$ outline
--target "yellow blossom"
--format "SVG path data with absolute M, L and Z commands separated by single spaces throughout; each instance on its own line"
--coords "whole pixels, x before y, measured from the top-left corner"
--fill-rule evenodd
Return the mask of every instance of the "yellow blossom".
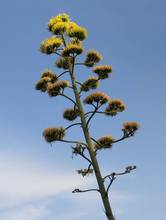
M 60 22 L 62 22 L 66 23 L 70 21 L 69 16 L 68 14 L 63 13 L 61 14 L 60 14 L 51 18 L 49 21 L 48 25 L 48 29 L 53 32 L 54 32 L 52 28 L 53 28 L 53 26 Z
M 75 56 L 81 54 L 83 52 L 83 48 L 82 45 L 73 44 L 69 43 L 71 44 L 68 44 L 66 48 L 63 50 L 62 55 L 62 56 L 66 57 L 64 56 L 71 56 L 69 55 L 73 56 L 71 55 Z
M 46 39 L 41 42 L 40 49 L 41 52 L 46 54 L 50 54 L 54 52 L 55 50 L 56 52 L 56 49 L 60 47 L 62 43 L 62 39 L 58 38 L 54 36 L 51 37 Z

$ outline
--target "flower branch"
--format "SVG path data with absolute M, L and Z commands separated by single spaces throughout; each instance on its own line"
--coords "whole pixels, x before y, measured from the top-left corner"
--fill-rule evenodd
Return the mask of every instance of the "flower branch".
M 63 93 L 60 93 L 59 95 L 64 97 L 69 100 L 75 105 L 76 105 L 76 102 L 71 98 Z
M 136 168 L 135 164 L 134 166 L 127 166 L 125 169 L 125 171 L 118 173 L 114 172 L 108 175 L 106 175 L 103 179 L 104 182 L 107 178 L 111 181 L 110 182 L 108 186 L 106 192 L 107 190 L 107 194 L 108 193 L 111 186 L 113 182 L 117 177 L 117 176 L 121 176 L 127 174 L 136 169 Z
M 73 193 L 79 193 L 90 192 L 95 191 L 100 192 L 99 189 L 90 189 L 84 190 L 76 189 L 71 192 Z

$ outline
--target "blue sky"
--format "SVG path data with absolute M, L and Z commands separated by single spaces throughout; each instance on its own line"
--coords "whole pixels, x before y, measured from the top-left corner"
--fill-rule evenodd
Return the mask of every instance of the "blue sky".
M 123 170 L 124 166 L 136 164 L 139 168 L 129 176 L 122 177 L 114 183 L 110 193 L 112 206 L 117 219 L 129 220 L 164 219 L 165 214 L 164 205 L 166 201 L 165 186 L 166 182 L 165 163 L 166 147 L 165 140 L 166 123 L 165 116 L 166 109 L 165 96 L 166 68 L 165 64 L 166 52 L 166 27 L 165 23 L 166 17 L 165 10 L 166 4 L 164 0 L 142 0 L 138 1 L 128 0 L 124 1 L 100 0 L 83 1 L 69 0 L 41 1 L 1 0 L 0 14 L 1 32 L 0 36 L 1 48 L 1 78 L 0 95 L 1 99 L 0 118 L 0 131 L 1 135 L 0 146 L 0 219 L 5 220 L 56 220 L 95 220 L 104 219 L 103 208 L 99 197 L 93 193 L 77 195 L 70 193 L 76 187 L 84 188 L 90 185 L 96 185 L 93 177 L 83 179 L 74 171 L 85 166 L 85 163 L 77 159 L 72 160 L 70 146 L 58 143 L 53 144 L 52 148 L 44 141 L 41 134 L 44 128 L 51 126 L 68 125 L 61 116 L 64 109 L 71 104 L 59 98 L 51 100 L 47 95 L 38 93 L 34 88 L 35 83 L 44 69 L 50 68 L 59 73 L 54 66 L 55 57 L 47 56 L 40 53 L 38 49 L 41 41 L 51 35 L 47 30 L 47 21 L 53 16 L 63 12 L 70 14 L 71 19 L 88 28 L 88 37 L 84 44 L 86 49 L 96 48 L 104 57 L 103 64 L 109 64 L 113 66 L 113 73 L 109 80 L 102 82 L 100 89 L 114 98 L 121 98 L 127 105 L 126 111 L 113 119 L 97 117 L 96 122 L 91 125 L 91 132 L 95 138 L 109 133 L 116 137 L 120 137 L 122 123 L 126 121 L 138 121 L 141 125 L 140 130 L 135 137 L 114 146 L 112 150 L 103 152 L 98 156 L 104 175 L 108 172 Z M 80 79 L 85 79 L 92 73 L 88 70 L 78 68 L 76 75 Z M 80 136 L 79 131 L 75 129 L 68 135 L 74 138 Z

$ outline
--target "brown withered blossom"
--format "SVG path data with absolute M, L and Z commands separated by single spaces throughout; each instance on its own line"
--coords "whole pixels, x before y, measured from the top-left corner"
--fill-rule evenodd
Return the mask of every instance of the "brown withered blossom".
M 109 75 L 112 71 L 112 66 L 107 65 L 103 65 L 101 66 L 97 66 L 93 68 L 93 72 L 97 74 L 100 79 L 105 79 L 109 77 Z
M 51 142 L 61 140 L 64 138 L 65 134 L 65 129 L 63 127 L 57 128 L 49 127 L 51 128 L 47 128 L 43 131 L 43 135 L 46 141 L 50 143 Z
M 112 136 L 108 135 L 110 136 L 104 136 L 98 139 L 97 142 L 96 144 L 95 142 L 95 148 L 98 149 L 111 148 L 114 140 Z
M 106 109 L 105 110 L 105 114 L 108 115 L 114 116 L 117 115 L 118 112 L 121 112 L 125 110 L 125 106 L 124 102 L 119 99 L 112 99 L 114 100 L 110 100 Z
M 63 114 L 63 117 L 68 120 L 71 121 L 75 120 L 78 116 L 79 114 L 79 113 L 78 109 L 75 109 L 69 108 L 65 110 Z
M 84 101 L 85 104 L 94 104 L 92 103 L 104 104 L 108 102 L 110 98 L 109 96 L 102 92 L 94 92 L 92 93 L 85 98 Z

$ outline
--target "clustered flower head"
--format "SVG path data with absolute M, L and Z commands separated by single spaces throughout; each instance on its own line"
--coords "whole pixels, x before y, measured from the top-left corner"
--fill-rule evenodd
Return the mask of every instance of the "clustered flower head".
M 134 135 L 134 134 L 139 128 L 139 124 L 136 122 L 127 122 L 123 124 L 123 129 L 121 130 L 123 130 L 125 135 Z
M 58 128 L 54 128 L 50 127 L 51 128 L 47 128 L 43 131 L 43 135 L 46 141 L 50 143 L 54 141 L 62 140 L 64 138 L 65 134 L 65 129 L 62 127 Z
M 65 88 L 69 86 L 69 82 L 66 80 L 57 80 L 59 81 L 54 82 L 56 83 L 48 84 L 47 89 L 47 91 L 50 97 L 56 96 L 60 94 L 60 92 L 64 90 Z
M 59 58 L 56 62 L 57 63 L 55 63 L 58 68 L 69 69 L 69 66 L 72 62 L 72 58 L 70 57 L 63 57 Z
M 72 147 L 72 154 L 75 154 L 77 156 L 79 154 L 84 152 L 85 148 L 86 147 L 84 147 L 79 143 L 77 143 L 75 147 Z
M 41 76 L 41 79 L 38 81 L 37 82 L 35 86 L 36 90 L 39 90 L 43 92 L 46 92 L 48 85 L 55 82 L 57 79 L 56 73 L 55 75 L 51 70 L 47 70 L 43 72 Z
M 109 135 L 110 136 L 104 136 L 98 139 L 96 145 L 95 143 L 95 148 L 98 149 L 111 148 L 114 140 L 113 137 Z
M 69 108 L 65 110 L 63 114 L 63 117 L 68 120 L 71 121 L 75 120 L 78 116 L 79 114 L 79 113 L 78 109 L 75 109 Z
M 71 22 L 68 14 L 63 13 L 51 18 L 48 24 L 48 28 L 53 34 L 60 35 L 65 34 L 69 37 L 72 38 L 76 38 L 82 41 L 83 40 L 87 37 L 87 30 L 84 28 L 78 25 L 74 22 Z
M 108 115 L 114 116 L 117 115 L 118 112 L 121 112 L 125 110 L 125 104 L 119 99 L 113 99 L 115 100 L 110 100 L 108 104 L 108 106 L 105 110 L 105 114 Z
M 100 80 L 101 79 L 105 79 L 109 77 L 109 75 L 112 71 L 112 66 L 106 65 L 100 65 L 102 66 L 97 66 L 93 68 L 93 72 L 97 74 Z
M 53 82 L 57 81 L 57 75 L 50 70 L 46 70 L 42 73 L 41 78 L 41 79 L 46 77 L 50 78 L 50 82 L 55 83 Z
M 56 51 L 56 49 L 60 47 L 63 41 L 61 40 L 63 39 L 53 36 L 51 37 L 46 39 L 41 42 L 40 49 L 41 52 L 49 55 L 50 54 L 51 54 Z
M 57 35 L 62 34 L 66 31 L 68 22 L 70 22 L 69 15 L 68 15 L 64 13 L 60 14 L 56 16 L 51 18 L 48 24 L 48 28 L 52 33 L 57 34 Z
M 104 104 L 108 102 L 110 98 L 109 96 L 102 92 L 94 92 L 92 93 L 84 99 L 84 103 L 87 104 L 91 104 L 95 103 L 100 104 Z
M 87 36 L 87 30 L 84 28 L 79 26 L 73 22 L 70 22 L 69 25 L 69 27 L 67 31 L 67 35 L 71 38 L 75 38 L 81 41 L 83 41 Z
M 63 50 L 62 55 L 62 56 L 66 57 L 71 56 L 75 56 L 81 54 L 83 52 L 83 48 L 81 44 L 69 43 L 65 49 Z
M 90 90 L 91 89 L 96 89 L 98 87 L 99 83 L 99 81 L 97 77 L 90 77 L 90 78 L 83 83 L 82 82 L 81 88 L 80 86 L 81 91 L 85 91 L 86 92 Z
M 85 58 L 84 65 L 85 65 L 89 67 L 93 67 L 94 65 L 102 60 L 102 57 L 100 53 L 95 50 L 90 50 L 86 55 L 86 60 Z
M 91 168 L 89 169 L 83 169 L 77 170 L 77 173 L 83 176 L 83 177 L 86 176 L 90 176 L 88 175 L 93 174 L 94 170 Z

